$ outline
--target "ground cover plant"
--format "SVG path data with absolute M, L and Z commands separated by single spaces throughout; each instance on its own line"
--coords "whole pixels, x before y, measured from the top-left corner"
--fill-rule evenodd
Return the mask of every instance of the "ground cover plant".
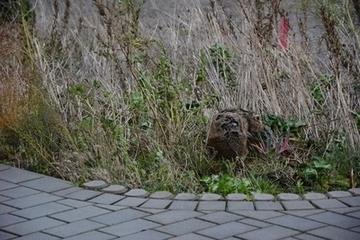
M 171 6 L 153 1 L 116 1 L 94 0 L 80 10 L 74 1 L 52 1 L 53 13 L 41 24 L 31 5 L 24 1 L 6 0 L 2 4 L 0 36 L 2 46 L 0 50 L 1 81 L 0 98 L 0 162 L 69 180 L 79 185 L 91 179 L 101 179 L 113 184 L 118 183 L 131 188 L 144 188 L 150 191 L 165 190 L 173 192 L 215 192 L 223 195 L 238 192 L 250 195 L 255 192 L 269 193 L 290 192 L 299 193 L 345 189 L 357 186 L 360 175 L 359 146 L 360 110 L 359 100 L 360 76 L 359 48 L 360 8 L 358 1 L 288 1 L 282 0 L 260 1 L 173 1 Z M 249 144 L 250 155 L 241 169 L 235 161 L 215 160 L 206 147 L 206 136 L 209 119 L 213 110 L 238 107 L 258 112 L 262 115 L 265 131 Z M 279 24 L 282 19 L 289 19 L 290 29 L 286 49 L 279 48 Z

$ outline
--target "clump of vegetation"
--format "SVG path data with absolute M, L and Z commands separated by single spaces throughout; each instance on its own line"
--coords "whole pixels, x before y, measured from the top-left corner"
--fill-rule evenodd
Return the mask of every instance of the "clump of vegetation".
M 91 179 L 99 179 L 132 187 L 144 188 L 150 191 L 165 190 L 173 192 L 214 192 L 224 195 L 237 192 L 247 194 L 262 192 L 276 194 L 282 191 L 302 193 L 309 191 L 327 191 L 355 187 L 360 178 L 359 155 L 355 147 L 359 144 L 360 112 L 358 89 L 360 68 L 358 60 L 359 48 L 359 6 L 354 2 L 343 9 L 337 2 L 302 1 L 289 8 L 281 0 L 224 2 L 210 1 L 207 10 L 186 5 L 177 7 L 178 16 L 155 12 L 157 21 L 147 15 L 146 1 L 110 1 L 94 0 L 88 6 L 94 14 L 74 13 L 71 0 L 61 3 L 54 1 L 52 21 L 46 21 L 43 26 L 47 33 L 41 27 L 33 28 L 31 8 L 22 1 L 20 5 L 14 5 L 12 1 L 4 1 L 6 11 L 1 13 L 1 38 L 3 46 L 0 50 L 1 83 L 0 130 L 0 161 L 20 167 L 70 180 L 78 184 Z M 231 161 L 215 161 L 205 145 L 208 121 L 212 110 L 239 107 L 262 113 L 265 132 L 249 145 L 251 151 L 243 169 Z M 284 51 L 277 48 L 279 17 L 292 16 L 290 23 L 297 35 L 289 35 L 289 47 Z M 315 23 L 321 34 L 309 33 L 307 26 Z M 15 15 L 21 16 L 16 22 L 16 29 L 9 20 Z

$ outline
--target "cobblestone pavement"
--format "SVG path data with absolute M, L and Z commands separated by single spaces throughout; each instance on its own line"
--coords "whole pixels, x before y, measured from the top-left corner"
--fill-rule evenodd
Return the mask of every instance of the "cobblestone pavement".
M 0 164 L 0 239 L 120 239 L 195 239 L 260 239 L 264 240 L 277 239 L 345 239 L 349 240 L 360 239 L 360 188 L 347 191 L 330 192 L 326 195 L 313 193 L 307 194 L 301 197 L 295 194 L 281 194 L 275 197 L 267 194 L 258 194 L 254 196 L 254 201 L 246 201 L 242 194 L 230 194 L 224 199 L 215 194 L 205 194 L 197 200 L 195 195 L 185 193 L 174 196 L 168 192 L 158 192 L 150 194 L 140 189 L 133 189 L 129 191 L 124 187 L 115 185 L 107 186 L 103 181 L 93 181 L 85 184 L 85 188 L 76 187 L 69 182 Z

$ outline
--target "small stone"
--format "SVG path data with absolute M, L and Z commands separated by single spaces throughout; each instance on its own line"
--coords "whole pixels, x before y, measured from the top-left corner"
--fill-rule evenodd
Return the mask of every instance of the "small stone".
M 180 193 L 176 195 L 174 199 L 176 200 L 180 200 L 187 201 L 197 200 L 197 198 L 195 194 L 187 193 Z
M 353 189 L 349 189 L 349 191 L 352 195 L 356 196 L 360 196 L 360 188 L 351 188 Z
M 218 194 L 215 194 L 211 193 L 209 194 L 205 194 L 199 199 L 202 201 L 217 201 L 222 199 L 222 196 Z
M 282 193 L 277 195 L 277 199 L 280 201 L 290 201 L 301 200 L 301 197 L 299 195 L 290 193 Z
M 319 193 L 306 193 L 308 194 L 304 194 L 303 197 L 306 200 L 321 200 L 328 199 L 326 195 Z
M 248 197 L 244 194 L 240 194 L 236 193 L 234 194 L 229 194 L 226 196 L 226 200 L 231 201 L 242 201 L 246 200 L 246 197 Z
M 95 180 L 93 181 L 92 181 L 85 183 L 82 185 L 84 188 L 91 189 L 101 189 L 107 187 L 108 185 L 107 183 L 101 180 Z
M 144 198 L 149 196 L 149 194 L 146 190 L 142 189 L 133 189 L 131 190 L 126 193 L 125 192 L 125 196 L 130 197 L 135 197 Z
M 269 194 L 253 194 L 253 197 L 255 201 L 272 201 L 276 198 L 273 195 Z
M 156 192 L 152 194 L 151 194 L 149 198 L 158 199 L 172 199 L 174 198 L 173 194 L 167 191 L 158 191 Z
M 121 185 L 111 185 L 109 186 L 100 190 L 103 192 L 117 194 L 122 194 L 128 191 L 129 190 L 125 187 Z
M 352 197 L 352 194 L 350 192 L 346 191 L 331 191 L 326 194 L 329 198 L 339 198 L 348 197 Z

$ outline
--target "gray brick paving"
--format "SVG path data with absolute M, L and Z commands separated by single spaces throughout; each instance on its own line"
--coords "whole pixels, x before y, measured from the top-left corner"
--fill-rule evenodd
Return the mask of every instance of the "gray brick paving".
M 46 193 L 38 193 L 40 194 L 36 194 L 20 198 L 14 199 L 7 201 L 3 202 L 3 204 L 13 207 L 19 208 L 21 209 L 30 207 L 46 203 L 59 200 L 63 198 Z
M 173 223 L 165 226 L 159 227 L 154 230 L 156 230 L 169 234 L 177 236 L 183 235 L 189 233 L 196 232 L 196 231 L 211 227 L 216 226 L 215 224 L 197 219 L 188 219 L 190 220 L 186 220 L 178 222 Z
M 17 211 L 13 211 L 12 214 L 21 217 L 31 219 L 37 218 L 56 213 L 61 212 L 72 209 L 71 207 L 67 206 L 55 202 L 52 202 L 44 204 L 28 208 L 19 210 Z
M 20 185 L 28 187 L 33 189 L 38 190 L 45 192 L 52 192 L 62 190 L 64 189 L 73 187 L 73 185 L 66 181 L 49 177 L 43 177 L 41 178 L 40 178 L 21 183 Z
M 229 222 L 238 220 L 243 218 L 245 218 L 236 214 L 231 213 L 222 211 L 218 211 L 216 212 L 210 213 L 196 218 L 204 220 L 211 222 L 221 224 Z
M 53 219 L 46 217 L 41 217 L 43 218 L 39 218 L 32 220 L 30 220 L 23 222 L 15 224 L 2 228 L 2 230 L 7 231 L 7 232 L 21 236 L 28 234 L 33 233 L 47 229 L 53 227 L 62 225 L 66 224 L 64 222 Z
M 325 213 L 321 213 L 314 215 L 309 216 L 306 218 L 310 219 L 327 224 L 337 226 L 337 227 L 348 228 L 360 226 L 360 219 L 358 219 L 351 217 L 330 212 L 323 212 Z
M 282 216 L 266 220 L 266 222 L 278 225 L 296 230 L 299 230 L 303 232 L 318 228 L 323 227 L 326 225 L 322 223 L 321 223 L 311 220 L 298 217 L 289 215 L 284 215 L 286 216 Z
M 18 240 L 51 240 L 62 239 L 54 236 L 52 236 L 41 232 L 37 232 L 32 234 L 31 234 L 21 237 L 15 239 Z
M 211 237 L 217 239 L 222 239 L 226 237 L 230 237 L 238 234 L 243 233 L 257 229 L 258 228 L 249 225 L 237 222 L 229 222 L 223 224 L 205 229 L 197 232 L 198 233 L 205 236 Z
M 3 214 L 1 215 L 0 216 L 0 228 L 6 226 L 21 222 L 26 221 L 27 219 L 12 215 L 8 214 Z
M 196 201 L 188 201 L 174 200 L 169 207 L 169 209 L 180 210 L 195 210 L 198 204 L 198 202 Z
M 169 239 L 167 238 L 172 237 L 171 235 L 167 234 L 152 230 L 147 230 L 140 232 L 120 238 L 122 239 L 120 240 L 138 240 L 142 239 L 151 240 L 156 240 Z
M 82 220 L 74 222 L 73 222 L 69 224 L 63 225 L 45 230 L 42 232 L 62 238 L 68 237 L 82 233 L 85 233 L 91 230 L 99 228 L 105 226 L 105 225 L 87 220 Z
M 133 234 L 145 230 L 158 227 L 160 225 L 156 223 L 149 221 L 141 219 L 137 219 L 135 220 L 134 220 L 115 225 L 108 227 L 99 229 L 99 231 L 110 234 L 120 237 Z
M 79 208 L 72 210 L 66 211 L 59 213 L 50 215 L 52 216 L 50 217 L 66 222 L 72 222 L 77 221 L 83 219 L 89 218 L 100 215 L 105 214 L 111 212 L 109 211 L 98 207 L 92 206 L 87 206 L 85 207 Z
M 194 194 L 178 194 L 173 198 L 172 194 L 164 191 L 156 192 L 145 198 L 126 196 L 115 188 L 106 193 L 101 190 L 90 190 L 77 187 L 66 181 L 45 176 L 6 166 L 0 164 L 0 239 L 41 239 L 118 239 L 119 237 L 127 239 L 207 239 L 285 239 L 289 240 L 300 239 L 314 240 L 321 239 L 360 239 L 360 202 L 359 189 L 344 191 L 331 192 L 326 195 L 313 193 L 305 194 L 301 201 L 296 194 L 279 194 L 276 201 L 272 195 L 258 195 L 255 201 L 246 201 L 246 196 L 239 194 L 231 194 L 227 196 L 226 200 L 208 201 L 197 200 Z M 220 199 L 215 195 L 206 195 L 217 197 L 212 199 Z
M 308 233 L 326 239 L 334 240 L 355 239 L 360 239 L 360 233 L 358 233 L 350 231 L 336 227 L 332 226 L 329 226 L 313 230 Z
M 284 239 L 284 238 L 293 236 L 299 233 L 298 231 L 293 230 L 286 228 L 278 226 L 272 226 L 268 227 L 257 230 L 242 234 L 236 235 L 242 239 L 255 240 L 264 239 L 269 240 Z
M 133 209 L 126 209 L 122 210 L 105 214 L 91 218 L 90 219 L 90 220 L 108 225 L 112 225 L 117 224 L 136 219 L 150 215 L 151 214 L 147 213 Z
M 9 197 L 14 199 L 23 197 L 36 194 L 36 193 L 40 193 L 39 191 L 32 189 L 21 186 L 19 187 L 13 188 L 5 190 L 0 192 L 1 195 Z
M 96 231 L 88 231 L 85 233 L 80 234 L 67 238 L 64 239 L 69 240 L 105 240 L 114 239 L 114 236 L 112 235 L 107 234 Z

